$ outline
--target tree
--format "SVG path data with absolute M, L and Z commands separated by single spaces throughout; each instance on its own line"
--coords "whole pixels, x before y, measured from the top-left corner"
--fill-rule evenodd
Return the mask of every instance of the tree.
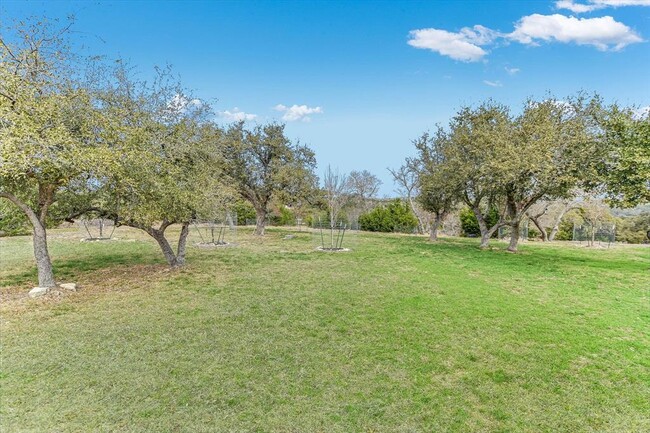
M 579 203 L 575 197 L 575 193 L 570 193 L 568 198 L 564 198 L 553 200 L 541 200 L 530 207 L 526 214 L 535 225 L 540 230 L 542 241 L 549 242 L 554 241 L 560 227 L 562 220 L 566 213 L 573 209 L 579 208 Z
M 597 121 L 602 129 L 602 138 L 608 153 L 607 157 L 603 158 L 598 168 L 604 183 L 609 202 L 613 205 L 621 207 L 633 207 L 640 204 L 650 203 L 650 109 L 641 112 L 628 108 L 621 108 L 616 105 L 600 110 Z
M 492 236 L 505 223 L 503 202 L 504 196 L 502 185 L 503 174 L 501 162 L 502 150 L 509 145 L 512 133 L 512 125 L 509 108 L 489 101 L 474 109 L 467 107 L 462 108 L 449 124 L 448 144 L 445 148 L 445 158 L 449 165 L 447 173 L 451 177 L 447 180 L 456 184 L 461 199 L 475 214 L 481 234 L 481 248 L 487 247 Z M 500 209 L 498 219 L 493 225 L 488 224 L 487 214 L 494 208 Z
M 449 143 L 449 137 L 443 128 L 439 127 L 433 136 L 425 132 L 420 138 L 414 141 L 418 153 L 417 162 L 411 162 L 418 168 L 418 182 L 420 193 L 417 199 L 423 209 L 433 214 L 434 218 L 430 227 L 430 241 L 437 241 L 439 228 L 445 218 L 455 207 L 459 196 L 458 188 L 450 171 L 450 166 L 447 162 L 445 151 Z
M 612 223 L 614 220 L 609 207 L 601 200 L 593 198 L 590 198 L 581 203 L 578 212 L 583 221 L 588 225 L 588 233 L 589 238 L 587 240 L 588 246 L 594 246 L 596 234 L 603 224 L 607 222 Z
M 116 160 L 104 171 L 102 203 L 97 205 L 105 215 L 113 217 L 119 225 L 125 225 L 143 230 L 157 242 L 171 268 L 184 265 L 187 239 L 191 219 L 199 217 L 210 218 L 228 197 L 220 168 L 223 164 L 218 138 L 222 133 L 217 127 L 206 120 L 211 112 L 207 103 L 187 95 L 169 69 L 157 70 L 156 79 L 151 83 L 135 80 L 131 76 L 129 67 L 119 61 L 110 79 L 100 91 L 103 117 L 102 139 L 111 145 Z M 182 225 L 175 251 L 171 246 L 165 231 L 174 224 Z
M 330 220 L 330 227 L 332 230 L 332 237 L 333 235 L 333 229 L 335 228 L 340 212 L 349 200 L 348 177 L 346 174 L 341 174 L 338 170 L 334 171 L 329 165 L 323 177 L 323 185 L 324 197 L 328 208 L 328 212 Z
M 373 205 L 372 201 L 376 198 L 380 187 L 382 183 L 375 175 L 366 170 L 360 171 L 352 170 L 347 177 L 347 188 L 350 198 L 350 202 L 354 216 L 352 219 L 356 219 L 361 214 L 369 211 Z
M 33 21 L 1 32 L 0 41 L 0 197 L 12 202 L 29 220 L 33 233 L 33 244 L 40 287 L 52 287 L 56 285 L 47 243 L 47 223 L 53 209 L 66 207 L 61 198 L 92 187 L 94 173 L 106 158 L 105 146 L 96 136 L 96 105 L 90 92 L 83 86 L 80 66 L 66 45 L 66 40 L 71 24 L 57 31 L 49 22 Z
M 581 97 L 565 101 L 550 98 L 540 102 L 527 101 L 522 113 L 514 120 L 511 140 L 501 148 L 498 168 L 500 184 L 505 198 L 507 222 L 510 227 L 510 242 L 507 251 L 516 252 L 519 239 L 520 225 L 531 206 L 544 198 L 548 200 L 568 197 L 573 188 L 577 187 L 594 166 L 595 142 L 589 134 L 589 104 Z
M 419 195 L 418 184 L 418 174 L 417 161 L 408 157 L 406 162 L 397 169 L 387 168 L 393 177 L 394 181 L 398 186 L 397 191 L 401 196 L 405 198 L 418 222 L 417 228 L 418 234 L 424 234 L 428 229 L 428 222 L 430 215 L 420 207 L 415 198 Z
M 300 143 L 294 144 L 286 137 L 283 124 L 272 123 L 257 126 L 251 130 L 244 129 L 244 123 L 240 122 L 233 125 L 223 137 L 225 152 L 227 172 L 234 185 L 235 189 L 241 197 L 252 204 L 256 212 L 256 235 L 264 235 L 269 205 L 276 196 L 281 201 L 291 200 L 298 203 L 313 191 L 316 181 L 314 171 L 316 163 L 313 151 Z

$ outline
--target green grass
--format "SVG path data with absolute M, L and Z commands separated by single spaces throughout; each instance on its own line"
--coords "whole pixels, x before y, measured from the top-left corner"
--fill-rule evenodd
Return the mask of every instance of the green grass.
M 23 296 L 35 282 L 29 238 L 0 239 L 2 329 L 0 432 L 513 432 L 650 432 L 650 249 L 646 247 L 616 247 L 610 250 L 535 244 L 524 245 L 520 254 L 506 254 L 501 243 L 492 251 L 479 251 L 476 240 L 446 239 L 435 245 L 417 236 L 359 234 L 350 253 L 313 252 L 311 235 L 298 233 L 296 239 L 282 240 L 284 232 L 272 230 L 263 241 L 242 233 L 237 247 L 209 250 L 190 248 L 187 269 L 166 272 L 156 246 L 139 233 L 121 231 L 118 236 L 137 240 L 81 244 L 68 231 L 55 232 L 50 243 L 60 280 L 79 282 L 81 292 L 30 300 Z

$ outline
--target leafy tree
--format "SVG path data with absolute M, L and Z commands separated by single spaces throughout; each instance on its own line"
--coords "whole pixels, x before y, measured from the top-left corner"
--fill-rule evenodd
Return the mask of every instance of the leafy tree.
M 620 207 L 633 207 L 640 204 L 650 203 L 650 109 L 641 113 L 629 108 L 622 108 L 614 105 L 603 109 L 598 117 L 599 123 L 602 129 L 603 139 L 609 154 L 602 161 L 598 168 L 606 188 L 606 193 L 611 204 Z
M 63 216 L 66 203 L 63 197 L 72 197 L 92 187 L 95 170 L 106 160 L 105 144 L 96 138 L 97 108 L 93 96 L 83 84 L 78 63 L 67 46 L 66 39 L 70 26 L 57 30 L 48 22 L 31 21 L 11 29 L 2 29 L 0 39 L 0 197 L 10 201 L 26 216 L 32 228 L 34 252 L 38 273 L 38 284 L 42 287 L 54 287 L 55 281 L 47 241 L 47 221 L 52 218 L 53 211 Z
M 449 181 L 456 184 L 462 201 L 474 212 L 481 234 L 481 248 L 487 247 L 490 239 L 499 228 L 505 224 L 504 211 L 499 212 L 500 218 L 490 225 L 485 213 L 495 208 L 503 209 L 504 193 L 502 186 L 503 175 L 502 152 L 511 143 L 512 131 L 512 124 L 509 108 L 489 101 L 474 109 L 467 107 L 462 108 L 449 124 L 448 144 L 445 148 L 445 157 L 448 162 Z
M 105 214 L 113 216 L 119 225 L 126 225 L 143 230 L 157 241 L 170 267 L 182 266 L 185 262 L 186 244 L 190 221 L 195 217 L 211 218 L 228 198 L 220 168 L 223 164 L 218 142 L 222 132 L 206 120 L 210 112 L 206 102 L 188 96 L 169 70 L 157 70 L 156 79 L 151 83 L 131 79 L 130 69 L 120 62 L 115 69 L 111 79 L 101 90 L 103 119 L 102 138 L 111 145 L 117 160 L 107 168 L 103 180 L 103 203 L 98 205 Z M 174 224 L 181 224 L 181 229 L 175 251 L 166 236 L 166 230 Z
M 224 139 L 227 173 L 234 184 L 234 188 L 241 197 L 252 204 L 256 212 L 256 235 L 264 235 L 269 206 L 274 199 L 287 204 L 299 203 L 313 193 L 317 179 L 314 173 L 316 163 L 313 151 L 306 146 L 292 143 L 285 135 L 283 124 L 272 123 L 257 126 L 251 130 L 245 130 L 243 121 L 231 126 Z
M 583 97 L 565 101 L 548 99 L 541 102 L 527 101 L 521 115 L 514 120 L 511 138 L 501 149 L 498 170 L 500 183 L 505 199 L 507 220 L 510 227 L 511 237 L 508 251 L 515 252 L 519 241 L 520 225 L 531 206 L 543 198 L 550 199 L 568 197 L 572 190 L 580 184 L 595 166 L 596 142 L 589 133 L 590 105 Z
M 430 227 L 430 241 L 436 241 L 438 236 L 438 230 L 446 216 L 454 209 L 459 197 L 458 189 L 453 177 L 444 151 L 449 144 L 449 136 L 440 126 L 432 137 L 429 133 L 425 133 L 414 142 L 418 153 L 412 164 L 418 167 L 418 181 L 420 193 L 418 197 L 418 201 L 424 210 L 430 212 L 434 217 Z
M 647 234 L 650 229 L 650 213 L 641 213 L 641 214 L 618 219 L 616 227 L 616 240 L 618 241 L 630 243 L 641 243 L 649 241 Z
M 30 224 L 24 213 L 17 207 L 7 200 L 2 200 L 0 203 L 0 236 L 10 236 L 25 235 L 30 232 Z

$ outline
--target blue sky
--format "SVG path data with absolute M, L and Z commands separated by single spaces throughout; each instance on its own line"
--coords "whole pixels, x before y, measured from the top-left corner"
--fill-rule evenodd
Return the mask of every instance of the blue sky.
M 437 123 L 445 123 L 463 104 L 474 104 L 490 98 L 519 108 L 527 97 L 543 98 L 548 92 L 560 97 L 582 90 L 599 93 L 610 101 L 649 107 L 650 103 L 650 0 L 476 1 L 366 1 L 156 2 L 96 1 L 80 2 L 4 1 L 0 7 L 2 21 L 34 15 L 52 18 L 76 15 L 75 36 L 88 52 L 129 59 L 146 75 L 154 65 L 172 64 L 186 85 L 202 98 L 215 100 L 220 122 L 226 123 L 235 117 L 248 117 L 251 124 L 274 120 L 286 121 L 288 135 L 310 145 L 317 153 L 320 175 L 328 164 L 345 171 L 367 169 L 383 179 L 382 195 L 394 195 L 394 186 L 386 167 L 397 167 L 412 151 L 411 140 Z

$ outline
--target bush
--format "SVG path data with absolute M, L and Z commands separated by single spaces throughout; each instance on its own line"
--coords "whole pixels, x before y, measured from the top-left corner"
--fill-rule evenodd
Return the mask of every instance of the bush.
M 256 220 L 256 213 L 254 207 L 248 202 L 243 200 L 239 200 L 232 206 L 232 210 L 237 213 L 237 225 L 246 225 L 247 220 Z
M 532 226 L 532 223 L 529 224 L 528 233 L 528 239 L 531 240 L 541 238 L 541 233 L 535 228 L 530 227 L 531 224 Z
M 295 225 L 296 218 L 293 212 L 289 209 L 283 206 L 281 206 L 277 211 L 271 214 L 270 221 L 271 225 L 278 226 L 284 226 Z
M 399 199 L 394 199 L 387 205 L 379 206 L 367 213 L 359 216 L 359 225 L 361 230 L 377 232 L 397 232 L 412 233 L 417 226 L 417 220 L 406 203 Z
M 558 232 L 556 233 L 555 240 L 569 241 L 573 240 L 573 227 L 574 225 L 572 221 L 567 219 L 563 219 L 560 224 L 558 228 Z
M 643 243 L 648 240 L 647 233 L 650 229 L 650 212 L 630 217 L 620 218 L 617 222 L 616 241 L 630 243 Z
M 478 221 L 472 209 L 466 207 L 460 211 L 459 215 L 461 224 L 461 231 L 463 236 L 476 237 L 481 235 Z M 491 227 L 498 222 L 499 218 L 498 209 L 492 208 L 486 217 L 486 223 L 488 227 Z M 494 238 L 498 236 L 497 231 L 493 235 Z

